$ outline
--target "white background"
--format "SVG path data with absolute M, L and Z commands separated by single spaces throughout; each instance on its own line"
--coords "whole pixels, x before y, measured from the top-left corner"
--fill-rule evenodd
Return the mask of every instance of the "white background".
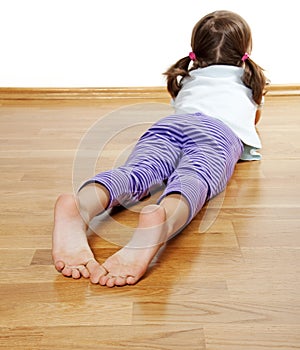
M 244 17 L 251 26 L 254 42 L 252 58 L 266 70 L 272 84 L 300 84 L 300 70 L 298 66 L 300 57 L 299 42 L 299 20 L 298 1 L 294 0 L 276 1 L 198 0 L 31 0 L 0 0 L 0 27 L 1 43 L 0 66 L 0 87 L 112 87 L 157 86 L 166 85 L 162 73 L 172 64 L 190 52 L 190 37 L 193 26 L 201 17 L 211 11 L 223 9 L 235 11 Z

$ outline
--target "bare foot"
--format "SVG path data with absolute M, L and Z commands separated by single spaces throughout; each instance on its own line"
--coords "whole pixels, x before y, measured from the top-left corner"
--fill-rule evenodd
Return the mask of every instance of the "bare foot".
M 65 194 L 59 197 L 55 206 L 55 215 L 53 235 L 53 241 L 52 254 L 55 268 L 65 276 L 77 279 L 82 276 L 86 278 L 90 277 L 90 275 L 102 277 L 101 276 L 107 273 L 101 265 L 96 261 L 88 243 L 86 235 L 87 226 L 80 214 L 77 205 L 76 200 L 73 195 Z
M 141 212 L 138 226 L 128 244 L 106 260 L 103 265 L 107 272 L 107 275 L 102 275 L 98 281 L 101 285 L 105 285 L 109 287 L 129 285 L 135 284 L 145 273 L 150 263 L 160 248 L 165 243 L 166 233 L 166 214 L 164 208 L 158 205 L 148 205 Z M 92 273 L 90 277 L 94 277 Z M 94 283 L 96 283 L 96 279 L 94 279 Z

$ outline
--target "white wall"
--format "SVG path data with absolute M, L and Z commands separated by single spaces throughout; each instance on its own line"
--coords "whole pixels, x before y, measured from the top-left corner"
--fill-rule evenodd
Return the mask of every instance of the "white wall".
M 258 6 L 256 1 L 218 0 L 111 0 L 0 0 L 0 23 L 1 43 L 0 66 L 0 87 L 82 87 L 159 86 L 164 85 L 164 79 L 161 73 L 180 58 L 188 54 L 190 50 L 190 37 L 193 26 L 206 13 L 219 9 L 226 9 L 238 12 L 246 19 L 252 28 L 254 43 L 252 58 L 265 68 L 273 84 L 300 84 L 300 71 L 298 64 L 300 56 L 299 43 L 299 21 L 298 2 L 294 0 L 276 1 L 260 1 Z

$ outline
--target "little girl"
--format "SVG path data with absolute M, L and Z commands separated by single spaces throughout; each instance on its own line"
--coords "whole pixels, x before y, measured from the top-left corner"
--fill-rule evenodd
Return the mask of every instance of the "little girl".
M 164 243 L 183 229 L 195 216 L 207 201 L 223 191 L 233 173 L 236 164 L 239 159 L 249 160 L 261 158 L 256 151 L 261 145 L 255 126 L 259 119 L 266 79 L 261 68 L 249 57 L 252 45 L 251 32 L 245 20 L 238 15 L 228 11 L 217 11 L 207 15 L 198 22 L 193 29 L 191 41 L 192 52 L 171 66 L 166 73 L 168 90 L 173 99 L 175 113 L 158 121 L 146 131 L 139 140 L 125 164 L 115 169 L 103 172 L 83 184 L 76 196 L 65 194 L 58 198 L 55 208 L 55 223 L 53 235 L 53 258 L 56 269 L 66 276 L 90 278 L 91 282 L 110 287 L 136 283 L 144 274 L 153 258 Z M 147 205 L 141 210 L 138 225 L 127 245 L 110 257 L 101 266 L 95 259 L 87 240 L 86 233 L 90 220 L 100 213 L 117 205 L 140 200 L 148 194 L 152 186 L 163 183 L 167 184 L 156 204 Z

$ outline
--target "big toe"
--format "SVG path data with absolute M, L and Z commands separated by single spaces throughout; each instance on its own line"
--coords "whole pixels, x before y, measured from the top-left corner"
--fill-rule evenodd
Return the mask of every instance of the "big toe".
M 100 280 L 101 277 L 106 275 L 108 272 L 105 268 L 96 261 L 95 260 L 91 260 L 86 266 L 90 274 L 90 279 L 91 283 L 96 284 L 98 284 Z
M 137 283 L 139 279 L 134 276 L 128 276 L 126 279 L 126 283 L 129 285 L 133 285 Z

